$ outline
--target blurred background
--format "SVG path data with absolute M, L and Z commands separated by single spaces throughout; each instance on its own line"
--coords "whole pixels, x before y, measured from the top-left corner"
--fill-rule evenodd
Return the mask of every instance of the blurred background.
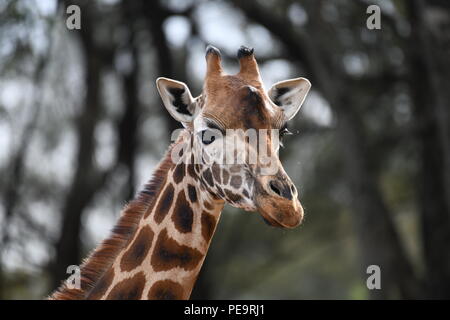
M 38 0 L 0 0 L 0 299 L 43 299 L 66 277 L 66 266 L 79 263 L 108 234 L 124 206 L 149 178 L 170 142 L 170 132 L 179 126 L 165 110 L 154 86 L 159 75 L 186 82 L 195 96 L 200 93 L 205 70 L 204 54 L 207 43 L 222 49 L 226 72 L 237 72 L 236 51 L 241 44 L 254 47 L 266 88 L 277 81 L 302 76 L 312 80 L 312 90 L 290 128 L 296 134 L 287 138 L 280 157 L 297 186 L 307 215 L 302 227 L 288 231 L 268 227 L 257 214 L 248 213 L 226 206 L 192 298 L 217 299 L 370 299 L 450 298 L 450 54 L 450 2 L 443 0 L 376 0 L 193 1 L 98 0 L 74 1 Z M 381 7 L 381 30 L 368 30 L 366 8 L 372 3 Z M 381 290 L 367 290 L 367 266 L 374 264 L 381 267 Z M 81 8 L 81 30 L 68 30 L 66 8 L 73 3 Z

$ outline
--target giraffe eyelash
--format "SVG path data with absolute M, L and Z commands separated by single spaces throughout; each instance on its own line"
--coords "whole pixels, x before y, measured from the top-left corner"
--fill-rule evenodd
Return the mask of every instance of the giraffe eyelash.
M 206 124 L 208 128 L 220 131 L 222 135 L 225 135 L 225 130 L 219 126 L 215 123 L 209 120 L 208 121 L 207 119 Z
M 284 148 L 284 147 L 283 140 L 282 142 L 284 136 L 289 135 L 293 135 L 293 133 L 292 132 L 288 130 L 287 124 L 285 124 L 279 131 L 279 143 L 280 147 Z

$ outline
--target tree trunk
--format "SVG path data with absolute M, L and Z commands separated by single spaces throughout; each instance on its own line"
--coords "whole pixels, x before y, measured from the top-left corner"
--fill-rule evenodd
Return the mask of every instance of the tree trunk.
M 366 149 L 365 136 L 361 121 L 357 114 L 350 108 L 351 102 L 342 101 L 341 105 L 348 106 L 339 109 L 338 136 L 346 169 L 346 173 L 351 193 L 352 218 L 353 218 L 356 232 L 359 242 L 362 265 L 363 278 L 367 278 L 366 270 L 369 265 L 378 265 L 381 270 L 381 290 L 374 289 L 369 292 L 372 299 L 407 298 L 418 298 L 419 291 L 418 283 L 407 257 L 392 219 L 392 215 L 383 200 L 375 176 L 369 167 L 370 151 Z
M 166 37 L 163 28 L 164 21 L 169 14 L 164 7 L 162 7 L 159 1 L 150 1 L 142 0 L 143 13 L 147 20 L 147 22 L 152 38 L 157 57 L 157 72 L 158 76 L 162 76 L 172 78 L 174 77 L 174 68 L 172 58 L 172 54 L 168 45 Z M 166 111 L 162 114 L 165 118 L 170 133 L 172 133 L 175 129 L 180 128 L 180 124 L 171 116 Z
M 417 139 L 419 146 L 420 168 L 417 178 L 417 183 L 421 215 L 423 246 L 425 261 L 425 296 L 429 298 L 446 299 L 450 298 L 450 251 L 448 247 L 450 243 L 450 173 L 449 154 L 450 150 L 448 105 L 445 101 L 446 90 L 440 86 L 447 80 L 437 65 L 441 57 L 447 57 L 435 43 L 424 21 L 423 15 L 426 8 L 422 1 L 415 0 L 408 3 L 408 11 L 411 27 L 410 49 L 408 59 L 412 74 L 410 82 L 410 88 L 413 99 L 413 115 L 420 127 L 417 133 Z
M 81 257 L 81 243 L 80 238 L 82 213 L 91 200 L 95 192 L 99 187 L 103 179 L 95 169 L 93 159 L 95 148 L 94 131 L 100 116 L 100 82 L 101 64 L 93 38 L 91 21 L 92 17 L 91 7 L 85 4 L 82 8 L 83 16 L 83 26 L 81 30 L 77 31 L 85 61 L 85 72 L 86 94 L 83 104 L 84 108 L 77 119 L 78 146 L 76 160 L 76 169 L 62 209 L 62 224 L 60 236 L 56 244 L 55 258 L 52 267 L 52 284 L 55 288 L 67 277 L 66 270 L 69 265 L 79 265 Z

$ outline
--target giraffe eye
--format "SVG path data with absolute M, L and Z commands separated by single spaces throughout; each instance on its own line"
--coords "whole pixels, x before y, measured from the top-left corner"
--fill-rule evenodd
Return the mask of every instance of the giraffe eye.
M 205 130 L 201 131 L 201 137 L 203 144 L 208 145 L 215 141 L 216 137 L 215 138 L 215 133 L 211 130 Z

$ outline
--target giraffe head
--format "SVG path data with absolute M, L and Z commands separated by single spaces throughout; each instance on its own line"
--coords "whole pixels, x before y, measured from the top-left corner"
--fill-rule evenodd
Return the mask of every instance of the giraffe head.
M 193 162 L 192 166 L 204 189 L 218 199 L 222 199 L 234 206 L 250 211 L 258 211 L 267 223 L 273 226 L 292 228 L 300 224 L 303 217 L 303 209 L 298 199 L 297 189 L 285 171 L 278 157 L 281 137 L 287 133 L 287 122 L 293 118 L 300 108 L 311 86 L 307 79 L 299 78 L 278 82 L 267 91 L 263 87 L 257 63 L 252 49 L 241 47 L 236 54 L 240 64 L 240 71 L 235 75 L 227 75 L 223 72 L 221 64 L 221 55 L 218 49 L 208 45 L 206 52 L 207 70 L 202 94 L 194 99 L 185 83 L 165 78 L 157 78 L 157 88 L 169 113 L 186 128 L 185 133 L 189 138 L 189 152 L 183 152 L 185 160 Z

